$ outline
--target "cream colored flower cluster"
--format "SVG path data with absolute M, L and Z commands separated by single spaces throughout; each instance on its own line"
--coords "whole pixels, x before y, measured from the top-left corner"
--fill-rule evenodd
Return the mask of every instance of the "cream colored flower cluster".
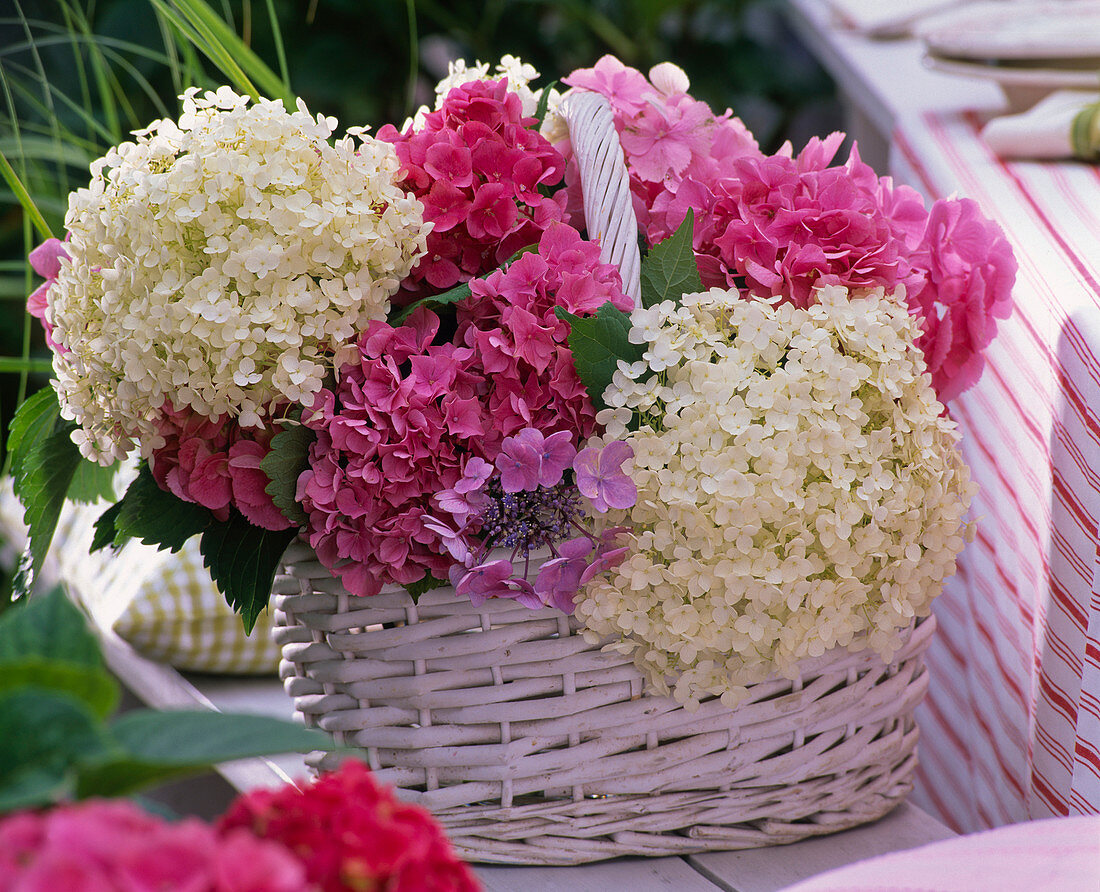
M 837 646 L 870 647 L 887 659 L 897 650 L 902 628 L 926 613 L 944 578 L 952 574 L 967 531 L 964 519 L 974 488 L 958 452 L 956 426 L 943 415 L 915 341 L 919 333 L 903 302 L 878 290 L 851 294 L 841 287 L 823 287 L 816 304 L 804 309 L 716 289 L 633 312 L 630 339 L 647 346 L 643 361 L 621 366 L 605 393 L 605 440 L 623 439 L 633 447 L 637 504 L 629 511 L 609 512 L 607 522 L 633 528 L 629 552 L 617 570 L 591 581 L 575 608 L 593 642 L 611 635 L 616 649 L 631 654 L 657 690 L 692 706 L 706 695 L 719 695 L 730 706 L 746 696 L 746 686 L 777 672 L 793 678 L 797 662 Z
M 399 165 L 393 147 L 357 133 L 330 143 L 335 119 L 311 116 L 300 102 L 294 114 L 272 101 L 251 102 L 224 87 L 213 93 L 186 92 L 180 121 L 161 120 L 93 163 L 91 185 L 72 194 L 66 219 L 69 256 L 49 296 L 48 317 L 64 350 L 54 358 L 63 412 L 82 426 L 76 435 L 83 455 L 106 463 L 130 451 L 136 439 L 144 453 L 157 446 L 156 419 L 165 400 L 209 418 L 232 413 L 245 425 L 259 425 L 272 402 L 288 400 L 310 405 L 328 369 L 341 361 L 359 330 L 388 312 L 389 298 L 423 252 L 427 231 L 421 204 L 394 185 Z

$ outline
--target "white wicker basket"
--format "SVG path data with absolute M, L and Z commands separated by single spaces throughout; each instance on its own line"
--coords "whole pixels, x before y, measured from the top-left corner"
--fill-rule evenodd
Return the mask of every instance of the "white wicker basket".
M 802 664 L 799 680 L 772 679 L 752 687 L 749 699 L 732 711 L 713 698 L 691 713 L 669 698 L 643 694 L 643 678 L 628 658 L 584 642 L 578 621 L 551 609 L 533 611 L 510 600 L 490 600 L 477 609 L 447 586 L 424 595 L 416 603 L 400 588 L 370 598 L 355 598 L 318 562 L 312 549 L 301 540 L 290 547 L 274 586 L 276 638 L 283 650 L 282 678 L 307 724 L 331 732 L 339 745 L 359 749 L 382 781 L 434 812 L 463 858 L 483 862 L 567 865 L 627 855 L 658 856 L 786 843 L 876 820 L 898 804 L 910 789 L 918 734 L 912 716 L 928 685 L 922 658 L 936 626 L 932 617 L 917 624 L 890 667 L 870 652 L 833 651 Z M 621 154 L 606 103 L 594 94 L 579 94 L 565 109 L 579 160 L 589 233 L 602 235 L 603 257 L 621 268 L 628 293 L 639 294 L 636 228 Z M 314 754 L 312 765 L 330 768 L 341 754 Z

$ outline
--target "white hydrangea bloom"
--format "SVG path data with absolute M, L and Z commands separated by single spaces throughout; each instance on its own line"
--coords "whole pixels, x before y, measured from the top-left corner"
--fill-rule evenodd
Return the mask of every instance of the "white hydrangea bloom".
M 156 418 L 165 400 L 209 418 L 231 412 L 247 425 L 259 424 L 275 401 L 312 402 L 328 369 L 345 359 L 354 337 L 369 321 L 385 317 L 390 297 L 426 248 L 422 205 L 395 185 L 399 164 L 392 145 L 361 135 L 330 141 L 336 120 L 311 116 L 300 101 L 294 114 L 275 101 L 252 102 L 224 87 L 202 96 L 193 88 L 183 96 L 180 121 L 160 120 L 91 165 L 91 185 L 71 194 L 66 219 L 69 256 L 49 294 L 48 316 L 65 351 L 54 360 L 62 412 L 81 426 L 75 436 L 85 456 L 106 463 L 131 451 L 136 440 L 145 453 L 158 445 Z
M 798 662 L 836 646 L 869 647 L 890 660 L 912 618 L 927 615 L 944 579 L 951 574 L 967 533 L 964 519 L 975 488 L 956 448 L 959 435 L 937 401 L 915 340 L 919 331 L 902 301 L 879 290 L 850 294 L 842 286 L 820 288 L 818 303 L 806 309 L 717 289 L 633 313 L 630 340 L 647 345 L 646 361 L 620 367 L 603 397 L 610 407 L 597 416 L 607 431 L 591 445 L 621 438 L 633 446 L 634 458 L 627 468 L 639 490 L 635 508 L 607 514 L 607 524 L 630 526 L 634 531 L 626 560 L 615 570 L 591 581 L 575 607 L 591 641 L 612 639 L 611 647 L 632 655 L 655 689 L 690 706 L 713 694 L 732 706 L 746 695 L 746 687 L 777 672 L 793 678 Z

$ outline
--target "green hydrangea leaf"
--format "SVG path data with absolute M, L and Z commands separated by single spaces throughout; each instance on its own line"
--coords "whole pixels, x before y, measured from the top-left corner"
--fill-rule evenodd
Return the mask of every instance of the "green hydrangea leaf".
M 83 457 L 76 468 L 67 492 L 67 499 L 84 504 L 90 504 L 102 500 L 113 501 L 116 497 L 114 482 L 118 467 L 117 463 L 104 467 Z
M 260 467 L 270 481 L 265 490 L 282 513 L 291 523 L 304 524 L 309 517 L 296 500 L 297 482 L 302 472 L 308 468 L 310 447 L 316 438 L 316 432 L 304 425 L 284 422 L 284 429 L 272 438 L 269 452 L 262 461 Z
M 643 261 L 641 269 L 641 298 L 643 306 L 647 308 L 666 300 L 671 300 L 677 303 L 682 295 L 701 292 L 703 288 L 693 248 L 694 212 L 689 209 L 684 221 L 672 236 L 653 247 Z
M 107 546 L 119 547 L 130 537 L 118 531 L 116 527 L 117 519 L 122 509 L 122 502 L 120 501 L 106 509 L 95 522 L 93 539 L 89 551 L 93 553 Z
M 560 307 L 554 308 L 558 318 L 567 321 L 571 328 L 568 340 L 577 373 L 597 410 L 607 408 L 602 396 L 621 360 L 630 363 L 640 360 L 645 349 L 640 345 L 632 344 L 627 337 L 631 326 L 629 316 L 609 302 L 605 302 L 594 316 L 579 317 Z
M 440 580 L 431 573 L 427 573 L 421 580 L 405 585 L 405 589 L 415 602 L 426 592 L 450 584 L 445 580 Z
M 20 405 L 13 418 L 10 427 L 7 446 L 11 459 L 10 471 L 13 478 L 20 479 L 27 451 L 36 443 L 50 436 L 60 417 L 60 409 L 56 394 L 51 387 L 45 387 L 30 396 Z
M 391 315 L 388 321 L 392 326 L 400 326 L 418 307 L 425 306 L 433 309 L 462 301 L 471 296 L 471 289 L 468 281 L 457 285 L 447 291 L 440 294 L 422 298 L 402 308 L 396 309 Z
M 78 762 L 106 753 L 110 746 L 101 723 L 87 705 L 67 694 L 42 688 L 28 687 L 0 695 L 0 811 L 46 805 L 70 796 L 75 786 L 75 767 Z
M 35 657 L 12 662 L 0 662 L 0 695 L 29 687 L 49 690 L 66 694 L 83 703 L 100 719 L 105 719 L 112 714 L 119 702 L 120 690 L 117 681 L 104 669 L 77 665 L 72 663 Z
M 147 465 L 143 463 L 137 475 L 118 504 L 118 511 L 113 514 L 115 534 L 110 541 L 117 542 L 119 536 L 139 538 L 142 543 L 156 546 L 162 550 L 178 551 L 191 537 L 202 532 L 215 520 L 209 509 L 194 503 L 186 502 L 159 487 Z M 101 534 L 99 522 L 93 545 L 105 543 L 107 536 L 106 521 L 101 517 L 104 527 Z
M 78 666 L 92 669 L 104 666 L 102 656 L 97 639 L 89 629 L 84 615 L 66 596 L 60 586 L 56 586 L 46 594 L 25 601 L 0 615 L 0 664 L 21 661 L 28 658 L 52 659 Z
M 268 716 L 224 714 L 213 712 L 134 710 L 115 720 L 107 729 L 114 748 L 100 758 L 79 766 L 78 796 L 119 796 L 152 784 L 200 772 L 217 763 L 239 759 L 331 748 L 331 739 L 322 733 Z
M 284 552 L 297 533 L 295 529 L 271 531 L 254 526 L 235 511 L 226 522 L 215 521 L 204 531 L 200 544 L 200 551 L 213 579 L 231 607 L 240 614 L 246 632 L 251 632 L 259 614 L 268 604 L 275 573 Z
M 29 593 L 51 543 L 76 468 L 84 460 L 70 437 L 76 426 L 54 415 L 52 425 L 47 426 L 46 421 L 52 410 L 47 406 L 41 413 L 36 412 L 22 429 L 18 440 L 19 458 L 12 463 L 18 471 L 13 477 L 13 489 L 24 507 L 24 521 L 28 529 L 28 560 L 21 564 L 13 582 L 16 597 Z

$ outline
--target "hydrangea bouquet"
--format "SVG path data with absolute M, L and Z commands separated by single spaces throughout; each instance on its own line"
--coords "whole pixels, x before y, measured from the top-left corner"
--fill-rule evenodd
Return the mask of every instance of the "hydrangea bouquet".
M 48 281 L 30 300 L 54 347 L 56 386 L 28 402 L 15 423 L 16 487 L 26 503 L 37 560 L 65 495 L 97 492 L 95 466 L 139 452 L 138 477 L 98 523 L 95 548 L 135 536 L 173 549 L 197 533 L 213 576 L 249 626 L 266 603 L 278 557 L 299 534 L 353 595 L 370 596 L 393 584 L 417 594 L 445 583 L 476 604 L 493 597 L 575 613 L 593 638 L 631 653 L 656 688 L 690 704 L 713 694 L 735 704 L 748 684 L 836 645 L 869 646 L 889 657 L 902 629 L 927 609 L 962 546 L 971 487 L 944 404 L 976 380 L 997 320 L 1010 312 L 1015 263 L 1002 233 L 966 198 L 926 205 L 914 191 L 877 176 L 856 154 L 834 165 L 840 134 L 768 156 L 738 119 L 692 98 L 683 71 L 667 63 L 645 75 L 609 57 L 564 79 L 571 89 L 600 92 L 611 104 L 645 248 L 640 299 L 631 299 L 585 226 L 577 168 L 555 90 L 533 90 L 534 69 L 508 57 L 497 67 L 456 65 L 437 91 L 436 107 L 372 137 L 360 129 L 333 141 L 334 121 L 223 91 L 185 94 L 181 119 L 158 122 L 93 165 L 91 185 L 71 196 L 65 242 L 48 242 L 30 260 Z

